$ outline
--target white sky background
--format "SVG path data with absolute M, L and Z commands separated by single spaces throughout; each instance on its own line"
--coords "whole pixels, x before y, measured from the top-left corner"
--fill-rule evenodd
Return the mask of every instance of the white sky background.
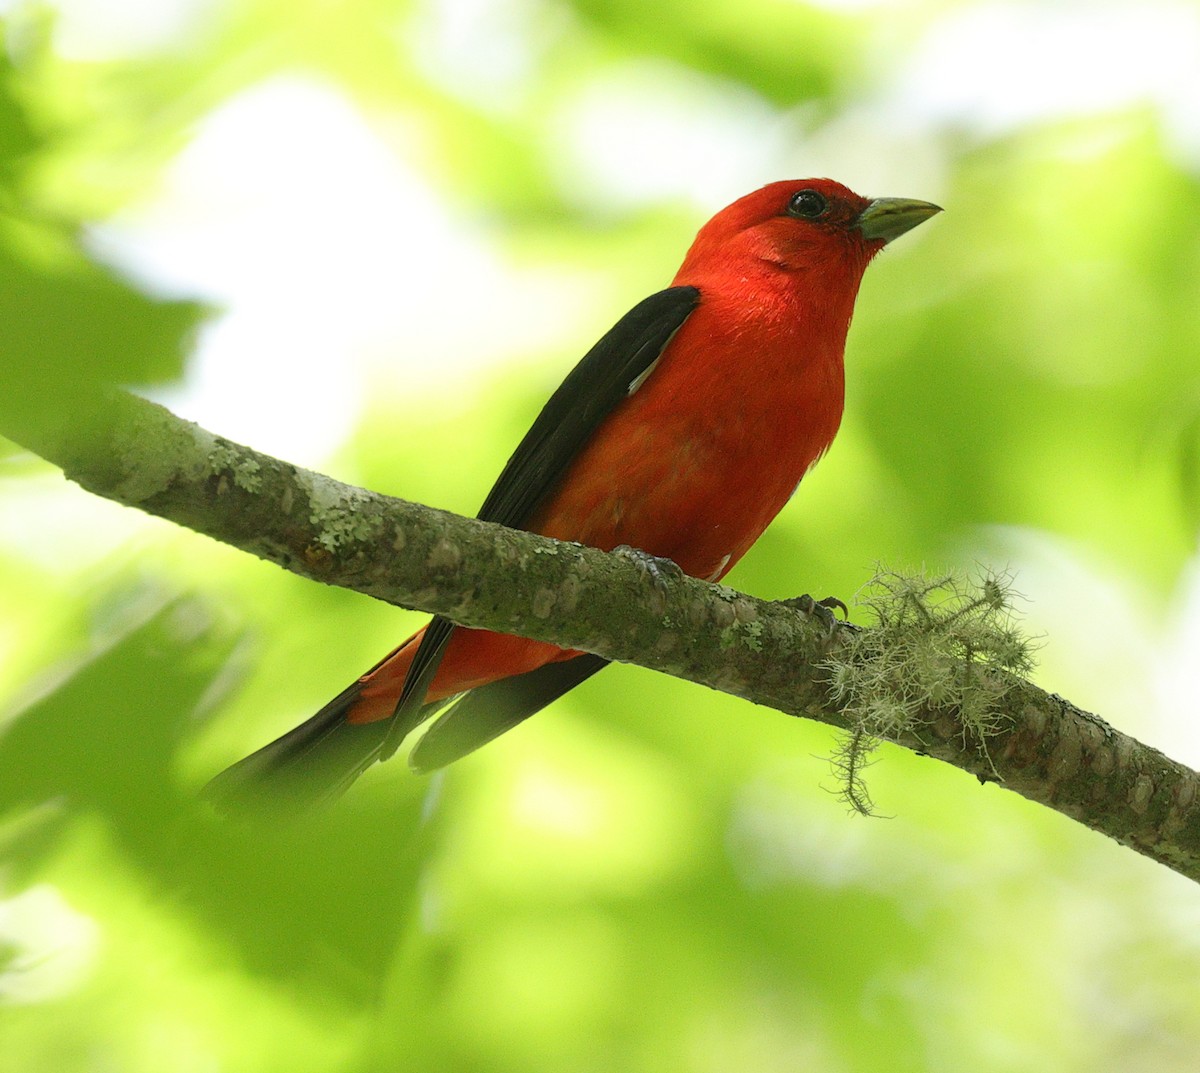
M 225 311 L 201 338 L 184 386 L 166 401 L 214 430 L 303 464 L 320 466 L 348 436 L 373 389 L 408 382 L 425 401 L 440 383 L 455 383 L 567 342 L 592 292 L 578 268 L 515 269 L 491 237 L 458 216 L 406 157 L 402 140 L 389 142 L 336 86 L 295 74 L 255 85 L 210 114 L 169 169 L 157 197 L 94 230 L 95 248 L 155 289 L 211 300 Z M 740 193 L 785 175 L 829 174 L 865 192 L 939 197 L 938 132 L 950 127 L 986 139 L 1049 119 L 1153 102 L 1182 161 L 1200 168 L 1200 5 L 1169 0 L 1043 3 L 986 2 L 953 9 L 932 24 L 894 79 L 830 126 L 799 145 L 787 117 L 745 90 L 659 63 L 640 62 L 598 78 L 564 99 L 554 122 L 564 190 L 615 213 L 681 198 L 695 206 L 697 222 Z M 537 60 L 520 31 L 539 11 L 537 0 L 443 0 L 429 4 L 411 27 L 443 80 L 482 72 L 481 92 L 499 108 L 518 107 L 524 74 Z M 154 51 L 186 35 L 216 0 L 60 0 L 57 45 L 68 56 L 100 58 Z M 1184 659 L 1156 676 L 1164 718 L 1200 697 L 1200 675 Z M 1200 636 L 1200 565 L 1181 595 L 1175 637 Z M 1066 571 L 1039 571 L 1039 604 L 1073 597 L 1040 589 L 1066 583 Z M 823 0 L 823 7 L 890 12 L 913 4 Z M 470 278 L 472 315 L 463 317 L 460 287 Z M 1200 761 L 1200 728 L 1186 749 Z M 316 215 L 309 206 L 333 206 L 329 215 Z

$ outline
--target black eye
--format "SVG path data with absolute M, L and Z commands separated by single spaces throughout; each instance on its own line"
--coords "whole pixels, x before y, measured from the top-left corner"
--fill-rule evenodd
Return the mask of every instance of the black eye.
M 827 202 L 824 196 L 815 190 L 807 189 L 794 194 L 788 203 L 787 212 L 791 215 L 807 219 L 816 219 L 827 211 Z

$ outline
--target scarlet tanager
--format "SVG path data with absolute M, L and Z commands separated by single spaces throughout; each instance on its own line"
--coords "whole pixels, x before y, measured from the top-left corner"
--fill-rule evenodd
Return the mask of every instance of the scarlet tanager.
M 868 262 L 888 243 L 941 210 L 928 202 L 896 198 L 867 199 L 826 178 L 772 183 L 734 202 L 703 225 L 670 286 L 637 304 L 592 348 L 552 396 L 506 465 L 478 515 L 482 519 L 610 551 L 624 545 L 672 561 L 690 575 L 716 582 L 736 564 L 784 505 L 836 436 L 843 409 L 843 352 L 857 292 Z M 301 725 L 221 774 L 213 790 L 293 785 L 318 796 L 335 796 L 378 759 L 386 758 L 409 732 L 446 708 L 411 752 L 410 763 L 417 772 L 443 767 L 516 725 L 605 666 L 604 659 L 513 636 L 460 627 L 438 616 Z

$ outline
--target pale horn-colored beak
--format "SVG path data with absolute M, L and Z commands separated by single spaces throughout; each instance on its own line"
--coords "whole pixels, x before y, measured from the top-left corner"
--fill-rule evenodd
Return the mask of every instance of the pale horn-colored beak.
M 889 242 L 910 230 L 942 210 L 938 205 L 914 199 L 885 197 L 872 200 L 856 219 L 855 224 L 867 240 Z

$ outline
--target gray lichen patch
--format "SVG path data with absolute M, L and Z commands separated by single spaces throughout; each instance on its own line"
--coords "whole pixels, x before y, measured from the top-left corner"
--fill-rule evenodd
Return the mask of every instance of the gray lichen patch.
M 229 476 L 235 486 L 252 493 L 260 491 L 262 487 L 261 466 L 257 460 L 240 452 L 229 442 L 217 439 L 208 453 L 208 467 L 211 474 L 218 476 Z
M 764 630 L 762 623 L 756 621 L 746 622 L 740 621 L 722 631 L 721 644 L 724 649 L 739 644 L 755 652 L 760 652 L 763 647 L 762 638 Z
M 384 532 L 384 524 L 367 495 L 360 491 L 316 475 L 298 471 L 296 481 L 307 493 L 309 505 L 309 521 L 318 531 L 317 543 L 331 553 L 357 543 L 369 543 L 378 540 Z

